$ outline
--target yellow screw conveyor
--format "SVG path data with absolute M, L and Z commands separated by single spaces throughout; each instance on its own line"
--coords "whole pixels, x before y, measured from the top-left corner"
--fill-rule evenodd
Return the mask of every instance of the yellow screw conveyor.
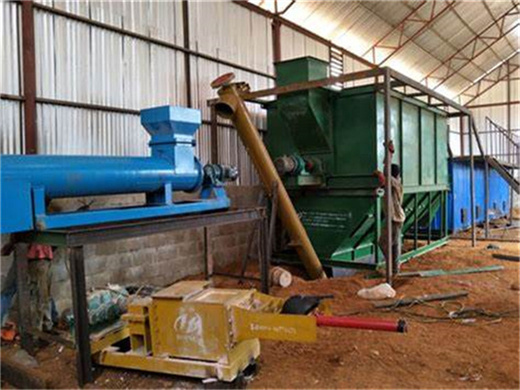
M 208 281 L 183 281 L 166 288 L 149 297 L 138 299 L 129 304 L 128 311 L 123 317 L 126 324 L 123 328 L 116 330 L 91 344 L 94 360 L 101 365 L 200 378 L 216 378 L 221 381 L 230 382 L 239 377 L 248 367 L 253 366 L 260 353 L 260 339 L 312 342 L 317 339 L 317 326 L 330 326 L 404 332 L 406 328 L 404 321 L 392 321 L 329 316 L 327 306 L 323 296 L 296 296 L 285 299 L 262 294 L 253 289 L 245 290 L 211 288 Z
M 231 83 L 235 77 L 233 73 L 227 73 L 214 80 L 211 84 L 212 88 L 218 89 L 219 98 L 215 105 L 216 114 L 226 119 L 230 119 L 233 123 L 256 168 L 266 192 L 270 195 L 274 188 L 276 188 L 279 205 L 279 216 L 290 236 L 292 242 L 310 277 L 314 279 L 326 278 L 326 275 L 304 227 L 281 180 L 255 125 L 240 94 L 248 87 L 245 83 Z

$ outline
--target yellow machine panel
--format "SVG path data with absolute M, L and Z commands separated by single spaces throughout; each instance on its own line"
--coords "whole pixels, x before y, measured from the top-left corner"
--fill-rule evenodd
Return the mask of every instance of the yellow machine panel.
M 202 378 L 215 377 L 223 381 L 232 381 L 258 358 L 260 351 L 259 339 L 266 339 L 311 342 L 316 340 L 317 330 L 320 321 L 337 326 L 348 327 L 337 323 L 342 318 L 296 314 L 290 311 L 283 311 L 288 300 L 259 293 L 255 290 L 219 289 L 209 287 L 208 282 L 184 281 L 163 289 L 151 297 L 133 300 L 128 306 L 128 311 L 123 317 L 127 326 L 118 329 L 92 344 L 92 350 L 96 361 L 103 365 Z M 129 339 L 130 348 L 121 346 L 124 339 Z M 386 328 L 395 328 L 395 324 L 386 324 Z M 319 305 L 322 313 L 327 307 Z M 359 322 L 350 326 L 360 328 Z

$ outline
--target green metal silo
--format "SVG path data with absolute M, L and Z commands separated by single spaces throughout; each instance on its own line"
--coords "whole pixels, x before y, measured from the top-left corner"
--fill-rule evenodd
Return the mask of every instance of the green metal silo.
M 379 86 L 374 84 L 342 89 L 319 88 L 279 96 L 278 100 L 265 104 L 268 111 L 268 132 L 265 142 L 319 257 L 323 264 L 334 266 L 375 266 L 384 261 L 376 243 L 385 219 L 382 213 L 382 197 L 374 171 L 383 171 L 384 149 L 384 98 Z M 416 99 L 409 98 L 394 91 L 391 100 L 391 119 L 392 137 L 396 151 L 393 162 L 401 166 L 405 194 L 404 207 L 407 217 L 403 231 L 404 238 L 412 239 L 406 245 L 410 250 L 401 257 L 401 262 L 446 242 L 446 228 L 432 232 L 430 223 L 439 208 L 445 209 L 448 187 L 448 132 L 446 115 Z M 315 58 L 305 57 L 276 64 L 278 86 L 319 79 L 327 77 L 328 64 Z M 291 249 L 280 251 L 279 256 L 292 257 Z

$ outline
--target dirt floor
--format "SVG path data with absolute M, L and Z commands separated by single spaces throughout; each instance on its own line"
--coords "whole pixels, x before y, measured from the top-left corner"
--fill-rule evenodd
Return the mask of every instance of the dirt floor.
M 406 334 L 332 328 L 319 328 L 318 342 L 310 344 L 263 341 L 258 373 L 247 386 L 253 388 L 419 388 L 425 389 L 458 388 L 519 389 L 519 291 L 512 285 L 519 283 L 519 263 L 492 259 L 492 253 L 520 254 L 520 243 L 497 242 L 499 249 L 486 249 L 490 242 L 481 242 L 473 249 L 469 240 L 452 240 L 445 246 L 405 264 L 402 271 L 437 269 L 441 268 L 446 270 L 502 264 L 506 268 L 500 271 L 463 275 L 400 279 L 396 281 L 397 297 L 405 297 L 462 290 L 469 291 L 469 296 L 446 304 L 418 305 L 397 311 L 372 310 L 372 304 L 357 297 L 356 293 L 361 288 L 378 284 L 381 279 L 367 279 L 368 271 L 359 272 L 353 276 L 322 281 L 306 281 L 296 276 L 293 285 L 286 289 L 274 288 L 272 294 L 280 296 L 299 294 L 334 294 L 332 307 L 335 314 L 355 314 L 360 317 L 407 318 L 409 330 Z M 176 377 L 102 368 L 98 370 L 96 382 L 86 388 L 201 388 L 201 381 L 180 379 Z M 36 357 L 40 364 L 38 371 L 45 376 L 51 388 L 70 388 L 76 386 L 74 352 L 56 345 L 50 345 L 39 352 Z M 485 318 L 475 315 L 464 321 L 446 319 L 447 312 L 461 309 L 473 308 L 485 310 L 494 316 Z M 16 350 L 17 346 L 3 346 L 2 357 L 10 355 Z M 235 281 L 217 279 L 216 285 L 237 286 Z

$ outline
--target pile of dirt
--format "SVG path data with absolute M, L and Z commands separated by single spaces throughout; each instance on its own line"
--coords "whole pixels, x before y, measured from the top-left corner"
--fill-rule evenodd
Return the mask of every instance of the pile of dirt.
M 493 320 L 480 318 L 464 323 L 457 321 L 408 318 L 410 330 L 405 334 L 333 328 L 319 328 L 318 342 L 306 344 L 293 342 L 263 341 L 258 373 L 248 385 L 252 388 L 504 388 L 519 388 L 519 292 L 511 289 L 511 285 L 519 281 L 519 263 L 492 259 L 492 253 L 519 255 L 520 244 L 497 242 L 500 249 L 492 250 L 486 249 L 490 242 L 482 242 L 474 249 L 468 240 L 453 240 L 443 247 L 411 261 L 403 266 L 403 272 L 441 268 L 447 270 L 500 264 L 506 268 L 502 271 L 439 277 L 398 279 L 395 284 L 398 298 L 459 290 L 469 291 L 468 297 L 457 300 L 461 306 L 447 306 L 450 310 L 473 307 L 497 313 L 509 313 Z M 393 319 L 402 318 L 406 314 L 393 311 L 375 311 L 370 303 L 355 296 L 360 288 L 376 285 L 383 280 L 366 278 L 370 271 L 364 271 L 348 277 L 308 282 L 297 275 L 299 270 L 293 269 L 294 283 L 288 289 L 273 288 L 271 294 L 284 297 L 297 294 L 333 294 L 332 309 L 337 315 L 358 312 L 357 316 Z M 86 388 L 201 388 L 201 381 L 134 371 L 100 368 L 96 381 Z M 39 371 L 47 377 L 51 386 L 57 388 L 76 388 L 74 352 L 54 344 L 41 350 L 36 357 L 40 364 Z M 214 279 L 216 287 L 258 287 L 258 283 L 247 281 L 241 284 L 232 279 L 218 277 Z M 431 316 L 439 316 L 442 312 L 438 302 L 431 307 L 416 307 L 408 309 Z M 2 349 L 2 355 L 13 352 L 17 347 L 8 347 Z M 248 272 L 252 276 L 258 273 L 253 269 Z

